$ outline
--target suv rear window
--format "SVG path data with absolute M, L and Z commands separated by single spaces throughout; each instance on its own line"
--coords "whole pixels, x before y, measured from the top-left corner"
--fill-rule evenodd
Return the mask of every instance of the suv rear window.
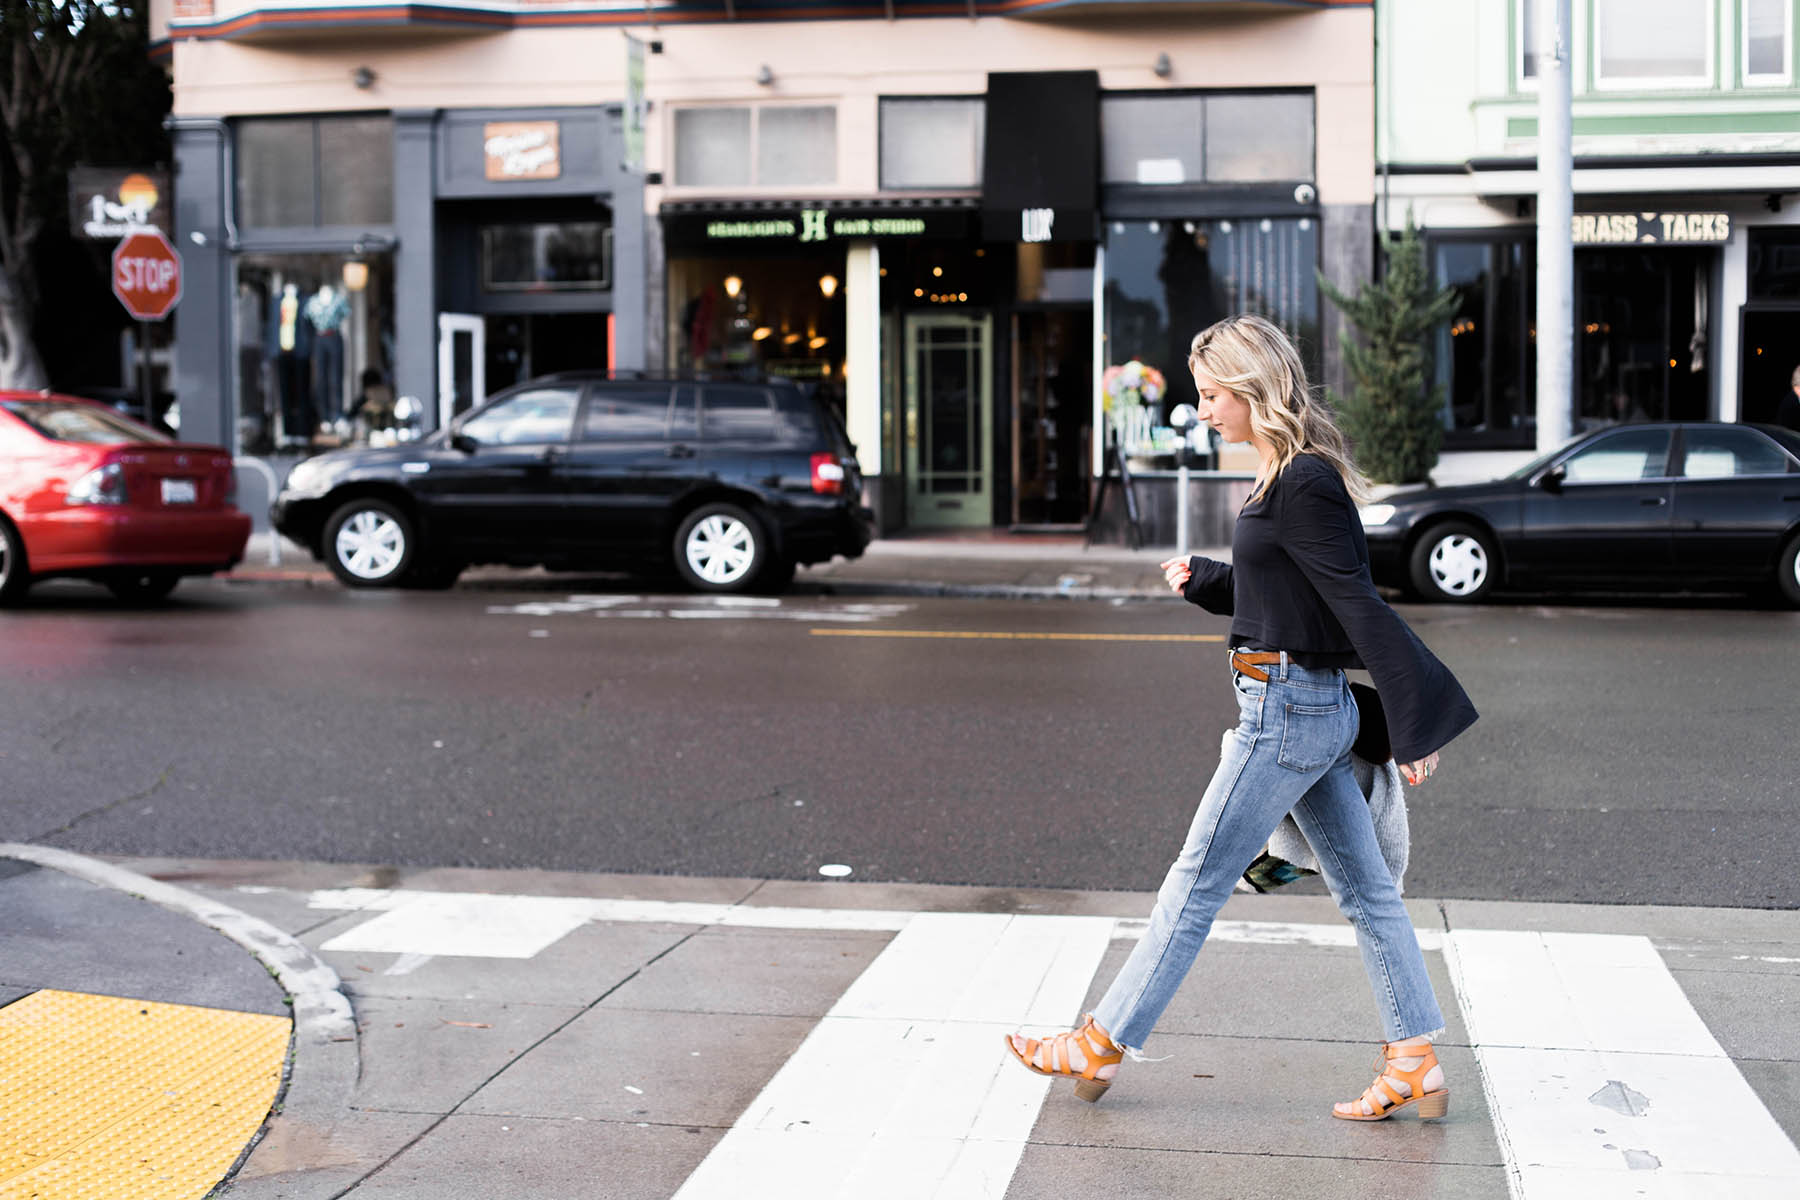
M 709 384 L 701 388 L 701 432 L 703 440 L 771 440 L 774 434 L 774 413 L 771 395 L 766 389 L 742 385 Z
M 4 405 L 7 410 L 30 426 L 43 437 L 57 441 L 92 444 L 145 443 L 168 443 L 172 439 L 97 404 L 62 401 L 9 401 Z

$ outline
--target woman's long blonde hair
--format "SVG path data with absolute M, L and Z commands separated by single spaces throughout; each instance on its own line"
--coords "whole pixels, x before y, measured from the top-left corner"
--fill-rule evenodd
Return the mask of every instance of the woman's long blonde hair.
M 1310 391 L 1303 363 L 1285 333 L 1271 321 L 1251 313 L 1224 319 L 1196 334 L 1190 347 L 1189 370 L 1199 369 L 1248 403 L 1253 434 L 1276 450 L 1269 475 L 1259 478 L 1249 500 L 1259 499 L 1299 453 L 1313 453 L 1326 460 L 1338 472 L 1354 503 L 1365 503 L 1370 496 L 1368 483 L 1353 463 L 1347 443 L 1328 407 Z

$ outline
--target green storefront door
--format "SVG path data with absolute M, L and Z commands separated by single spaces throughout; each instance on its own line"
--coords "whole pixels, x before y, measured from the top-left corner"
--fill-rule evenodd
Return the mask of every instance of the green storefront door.
M 991 376 L 991 317 L 955 314 L 909 314 L 904 325 L 906 518 L 909 527 L 989 525 L 993 522 L 991 493 L 992 417 Z

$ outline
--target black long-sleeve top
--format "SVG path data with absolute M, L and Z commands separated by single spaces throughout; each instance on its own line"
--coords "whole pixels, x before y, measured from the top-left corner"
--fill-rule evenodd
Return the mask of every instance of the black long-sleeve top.
M 1183 597 L 1213 613 L 1232 616 L 1231 645 L 1287 651 L 1306 666 L 1364 667 L 1372 677 L 1386 712 L 1394 757 L 1403 764 L 1423 759 L 1472 725 L 1479 715 L 1456 679 L 1377 593 L 1370 576 L 1367 546 L 1358 512 L 1334 466 L 1314 454 L 1297 455 L 1259 499 L 1243 507 L 1236 523 L 1230 564 L 1197 555 L 1190 560 L 1192 575 L 1183 590 Z

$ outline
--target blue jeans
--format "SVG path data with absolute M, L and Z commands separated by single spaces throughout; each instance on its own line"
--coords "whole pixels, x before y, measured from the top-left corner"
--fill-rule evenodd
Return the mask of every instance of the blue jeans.
M 1226 738 L 1221 762 L 1204 794 L 1182 850 L 1166 876 L 1145 932 L 1093 1016 L 1119 1045 L 1139 1051 L 1190 968 L 1220 908 L 1283 816 L 1290 812 L 1320 860 L 1321 873 L 1340 909 L 1353 925 L 1388 1042 L 1435 1033 L 1444 1025 L 1411 921 L 1378 846 L 1367 802 L 1352 774 L 1349 754 L 1360 720 L 1343 671 L 1304 669 L 1284 658 L 1266 666 L 1267 684 L 1233 671 L 1241 721 Z

